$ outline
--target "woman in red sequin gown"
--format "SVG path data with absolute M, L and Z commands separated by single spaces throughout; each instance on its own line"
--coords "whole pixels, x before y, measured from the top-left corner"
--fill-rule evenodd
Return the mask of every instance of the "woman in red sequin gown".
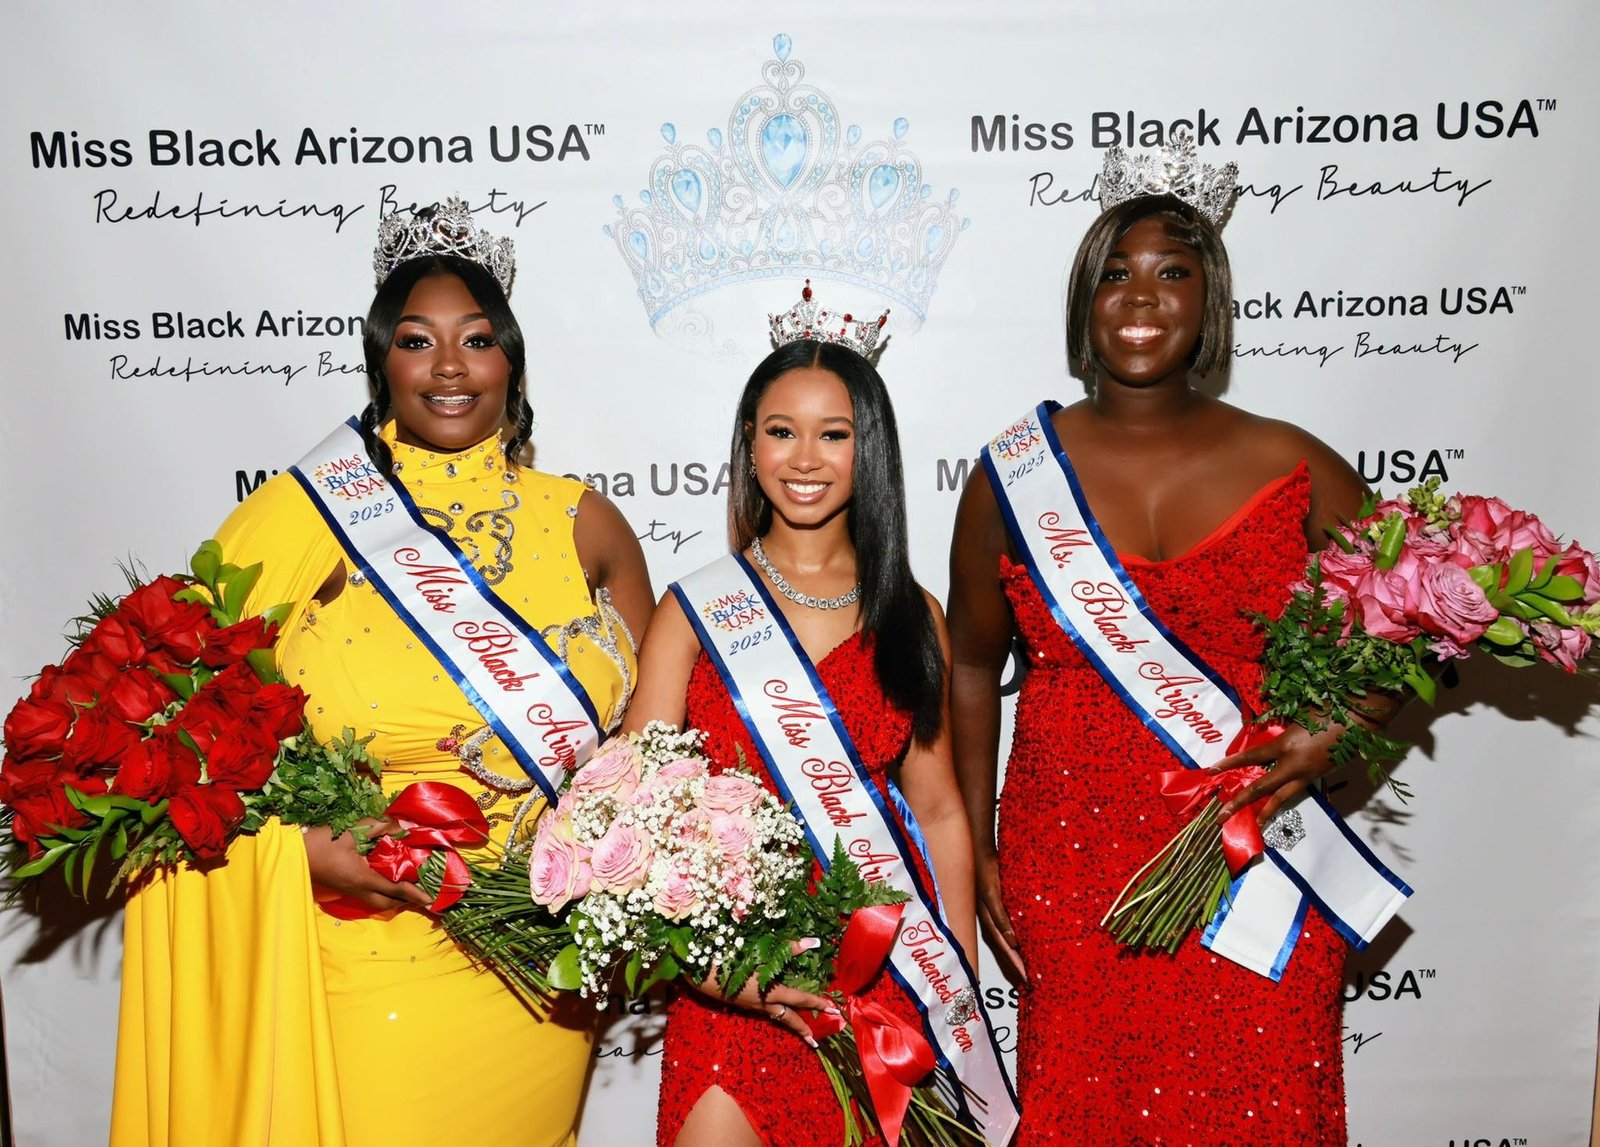
M 1134 872 L 1182 826 L 1157 796 L 1157 774 L 1174 760 L 1070 643 L 1022 567 L 985 475 L 979 471 L 963 495 L 951 550 L 952 710 L 957 763 L 974 830 L 980 920 L 1002 965 L 1022 986 L 1016 1072 L 1023 1117 L 1018 1143 L 1225 1145 L 1341 1144 L 1345 1142 L 1339 1008 L 1343 945 L 1314 911 L 1280 984 L 1214 956 L 1191 933 L 1175 956 L 1122 951 L 1098 922 Z M 1325 445 L 1299 428 L 1248 414 L 1196 391 L 1189 376 L 1225 366 L 1231 345 L 1231 279 L 1220 239 L 1210 221 L 1176 197 L 1149 195 L 1109 209 L 1091 226 L 1074 263 L 1068 308 L 1069 344 L 1091 393 L 1051 419 L 1102 531 L 1157 615 L 1249 701 L 1257 700 L 1259 639 L 1245 613 L 1280 611 L 1323 522 L 1355 514 L 1365 493 L 1359 476 Z M 1330 768 L 1328 750 L 1338 729 L 1314 736 L 1295 726 L 1269 746 L 1278 763 L 1248 797 L 1269 793 L 1262 817 Z M 1000 678 L 1014 638 L 1021 638 L 1027 664 L 994 835 Z
M 849 346 L 803 338 L 783 344 L 751 375 L 736 415 L 731 464 L 730 529 L 732 544 L 760 569 L 797 640 L 815 665 L 872 780 L 886 797 L 892 775 L 922 829 L 952 934 L 969 954 L 976 944 L 970 838 L 949 750 L 944 622 L 936 602 L 915 585 L 908 562 L 899 449 L 887 393 L 875 369 Z M 833 1007 L 830 1001 L 779 984 L 761 996 L 752 981 L 731 999 L 722 999 L 712 983 L 681 989 L 670 1005 L 664 1050 L 657 1141 L 664 1145 L 834 1147 L 845 1139 L 843 1115 L 798 1011 Z M 674 593 L 663 597 L 642 646 L 639 685 L 623 728 L 636 731 L 654 718 L 705 730 L 708 757 L 718 766 L 765 770 L 719 674 L 705 655 Z M 921 1027 L 915 1004 L 881 971 L 866 996 Z M 914 859 L 926 887 L 929 874 L 920 857 Z

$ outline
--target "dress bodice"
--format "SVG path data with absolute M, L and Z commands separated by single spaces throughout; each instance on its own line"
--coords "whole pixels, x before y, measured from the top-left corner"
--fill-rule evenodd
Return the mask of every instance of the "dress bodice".
M 1303 575 L 1307 552 L 1302 527 L 1310 503 L 1310 473 L 1303 461 L 1290 473 L 1266 485 L 1201 541 L 1173 558 L 1157 561 L 1121 554 L 1119 560 L 1158 618 L 1181 640 L 1238 687 L 1253 693 L 1259 679 L 1258 661 L 1265 641 L 1251 614 L 1277 615 L 1287 600 L 1287 586 Z M 1099 675 L 1054 620 L 1025 567 L 1001 556 L 1000 576 L 1033 670 Z
M 886 703 L 877 677 L 871 641 L 858 632 L 847 638 L 816 663 L 816 669 L 870 775 L 882 790 L 890 767 L 903 755 L 911 737 L 911 715 Z M 750 771 L 761 775 L 768 787 L 776 793 L 727 689 L 707 655 L 702 650 L 692 670 L 686 699 L 686 723 L 707 733 L 705 752 L 719 770 L 737 762 L 742 754 Z
M 370 751 L 385 763 L 384 785 L 392 790 L 418 779 L 449 779 L 477 792 L 469 772 L 486 788 L 514 795 L 530 787 L 526 776 L 447 673 L 367 580 L 363 579 L 290 474 L 267 482 L 230 517 L 218 534 L 228 560 L 243 564 L 261 560 L 264 569 L 250 601 L 256 609 L 287 601 L 292 607 L 275 652 L 282 673 L 309 694 L 307 716 L 318 737 L 332 738 L 348 727 L 373 738 Z M 456 454 L 439 454 L 395 443 L 396 477 L 416 503 L 424 520 L 449 536 L 500 598 L 542 634 L 586 690 L 607 730 L 619 721 L 636 671 L 632 638 L 603 591 L 592 596 L 573 539 L 582 483 L 506 464 L 496 438 Z M 331 572 L 344 570 L 345 586 L 325 603 L 315 599 Z

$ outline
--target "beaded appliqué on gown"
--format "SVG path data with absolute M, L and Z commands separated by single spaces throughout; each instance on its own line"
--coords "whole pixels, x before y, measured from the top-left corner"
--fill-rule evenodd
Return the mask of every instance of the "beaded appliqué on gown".
M 500 491 L 502 507 L 479 510 L 467 516 L 462 523 L 463 531 L 457 532 L 457 516 L 465 512 L 465 506 L 458 501 L 448 506 L 449 512 L 418 505 L 420 515 L 448 535 L 491 586 L 499 584 L 512 569 L 512 541 L 515 531 L 515 524 L 509 515 L 522 504 L 515 490 L 507 488 Z M 485 535 L 494 543 L 494 555 L 485 561 L 478 535 Z

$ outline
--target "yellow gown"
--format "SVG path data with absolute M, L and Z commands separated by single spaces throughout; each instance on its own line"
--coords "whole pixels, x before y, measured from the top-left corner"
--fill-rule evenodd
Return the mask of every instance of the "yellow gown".
M 460 1144 L 541 1146 L 571 1143 L 591 1059 L 593 1007 L 575 999 L 552 1015 L 534 1015 L 497 977 L 475 969 L 424 912 L 412 911 L 340 923 L 315 907 L 299 830 L 273 822 L 257 836 L 237 840 L 220 868 L 161 872 L 140 885 L 128 902 L 111 1141 L 114 1147 L 263 1145 L 345 1147 Z M 309 693 L 308 716 L 319 737 L 333 737 L 346 727 L 375 735 L 370 750 L 385 762 L 384 785 L 391 793 L 418 779 L 451 781 L 476 796 L 502 841 L 519 813 L 533 823 L 525 776 L 450 679 L 369 584 L 355 577 L 326 605 L 312 599 L 333 569 L 350 564 L 292 475 L 263 484 L 225 523 L 217 535 L 229 562 L 265 564 L 251 599 L 252 610 L 293 603 L 276 650 L 283 675 Z M 635 672 L 633 641 L 604 596 L 592 600 L 572 539 L 581 483 L 506 466 L 494 439 L 454 456 L 394 445 L 398 476 L 433 523 L 445 529 L 510 606 L 541 631 L 585 687 L 608 729 L 620 719 Z

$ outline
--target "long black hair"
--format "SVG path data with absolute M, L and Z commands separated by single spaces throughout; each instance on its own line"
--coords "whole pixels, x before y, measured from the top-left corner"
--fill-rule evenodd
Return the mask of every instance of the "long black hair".
M 1118 242 L 1136 223 L 1151 217 L 1160 217 L 1167 237 L 1194 249 L 1199 255 L 1206 291 L 1200 338 L 1191 354 L 1191 368 L 1201 376 L 1225 368 L 1232 358 L 1232 279 L 1227 253 L 1216 226 L 1189 204 L 1169 195 L 1135 197 L 1102 213 L 1090 226 L 1080 244 L 1070 273 L 1067 312 L 1068 355 L 1072 365 L 1089 373 L 1093 358 L 1089 329 L 1093 301 L 1108 257 Z
M 506 296 L 492 273 L 479 263 L 454 255 L 435 255 L 409 260 L 396 267 L 377 289 L 364 326 L 363 348 L 371 398 L 360 418 L 364 446 L 376 469 L 387 478 L 393 480 L 392 452 L 377 432 L 390 413 L 391 399 L 384 363 L 391 349 L 397 327 L 412 289 L 424 278 L 447 275 L 459 278 L 488 320 L 496 340 L 510 366 L 505 415 L 514 432 L 504 445 L 506 461 L 515 463 L 532 430 L 532 413 L 524 388 L 526 353 L 524 338 Z
M 856 552 L 863 629 L 872 638 L 876 674 L 887 700 L 913 715 L 913 735 L 920 743 L 930 742 L 940 733 L 944 687 L 944 659 L 928 603 L 911 573 L 900 446 L 892 404 L 882 379 L 868 360 L 841 344 L 798 339 L 775 350 L 755 368 L 742 393 L 734 422 L 730 455 L 729 532 L 732 548 L 741 551 L 771 528 L 773 509 L 751 472 L 752 437 L 758 403 L 775 380 L 790 370 L 811 367 L 825 369 L 840 378 L 852 402 L 854 423 L 853 493 L 848 515 L 848 533 Z

